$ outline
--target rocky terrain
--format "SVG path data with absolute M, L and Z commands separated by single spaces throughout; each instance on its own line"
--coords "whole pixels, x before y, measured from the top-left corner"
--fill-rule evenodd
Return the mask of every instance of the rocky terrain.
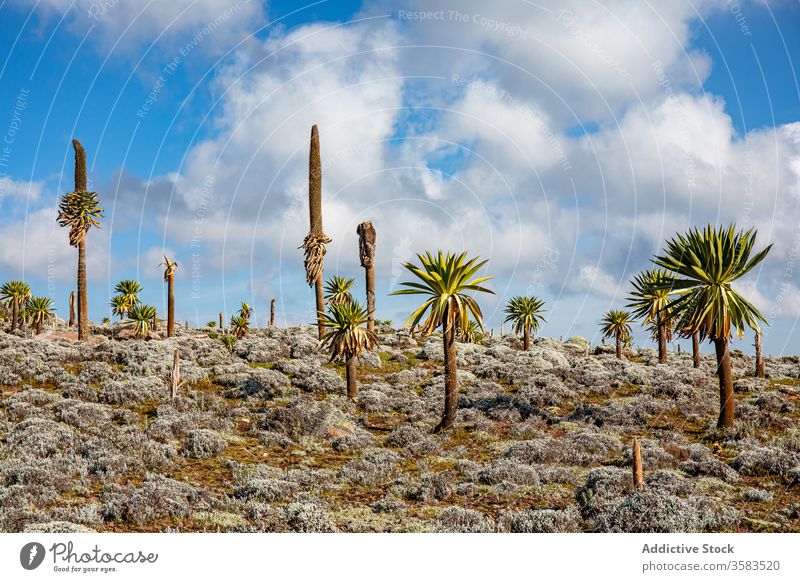
M 108 328 L 95 328 L 92 342 L 82 344 L 52 335 L 44 340 L 0 334 L 0 531 L 116 531 L 477 532 L 800 531 L 800 361 L 798 357 L 766 358 L 767 380 L 751 378 L 753 359 L 734 352 L 737 422 L 733 432 L 717 432 L 718 391 L 712 355 L 704 355 L 702 369 L 692 369 L 690 355 L 670 353 L 669 365 L 658 365 L 655 352 L 641 349 L 618 362 L 608 348 L 589 349 L 584 339 L 537 339 L 530 353 L 521 352 L 518 338 L 509 336 L 458 346 L 461 394 L 457 428 L 448 434 L 431 435 L 443 405 L 442 348 L 439 336 L 417 341 L 404 332 L 380 329 L 381 347 L 360 361 L 358 404 L 345 400 L 342 370 L 316 351 L 315 331 L 309 328 L 253 330 L 230 351 L 218 340 L 196 329 L 166 341 L 110 340 Z M 644 492 L 632 492 L 631 438 L 640 438 L 646 481 Z M 175 348 L 180 350 L 182 383 L 176 400 L 170 397 L 169 377 Z

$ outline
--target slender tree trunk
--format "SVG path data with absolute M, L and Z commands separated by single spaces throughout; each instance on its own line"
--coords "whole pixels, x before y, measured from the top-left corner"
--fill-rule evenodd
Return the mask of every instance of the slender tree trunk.
M 366 291 L 368 315 L 367 327 L 369 331 L 374 331 L 375 321 L 375 275 L 374 262 L 376 242 L 376 233 L 371 221 L 365 221 L 357 226 L 357 233 L 359 237 L 360 261 L 366 273 Z
M 36 335 L 39 335 L 41 332 L 42 322 L 41 320 L 37 320 L 36 323 Z
M 439 424 L 435 427 L 433 432 L 437 433 L 443 430 L 447 430 L 452 428 L 454 424 L 456 416 L 458 400 L 457 369 L 457 358 L 456 335 L 455 325 L 448 330 L 443 328 L 443 340 L 445 364 L 445 391 L 444 414 Z M 446 309 L 444 321 L 447 321 L 448 317 Z
M 356 380 L 357 376 L 356 359 L 355 355 L 347 358 L 346 365 L 347 398 L 351 400 L 355 400 L 357 393 L 357 385 Z
M 219 323 L 220 331 L 223 332 L 224 332 L 223 318 L 223 314 L 221 311 L 219 314 Z
M 157 313 L 154 313 L 152 321 L 152 329 L 155 334 L 158 330 L 158 326 Z
M 15 296 L 12 302 L 12 317 L 11 332 L 15 331 L 17 327 L 19 316 L 19 304 L 18 300 Z
M 530 326 L 526 324 L 524 327 L 524 335 L 523 339 L 524 347 L 524 351 L 529 351 L 530 347 Z
M 756 377 L 763 378 L 765 377 L 765 369 L 763 360 L 762 349 L 762 335 L 760 332 L 756 332 L 755 337 L 756 360 L 755 375 Z
M 322 240 L 326 240 L 323 229 L 322 202 L 322 170 L 321 166 L 319 132 L 316 123 L 311 130 L 309 161 L 309 206 L 310 228 L 309 236 Z M 321 265 L 319 273 L 309 284 L 313 282 L 315 286 L 316 306 L 316 311 L 318 326 L 318 336 L 321 341 L 325 334 L 324 315 L 325 309 L 323 283 L 323 269 Z
M 644 490 L 645 486 L 644 482 L 643 469 L 640 444 L 639 444 L 638 439 L 633 439 L 632 447 L 633 469 L 633 477 L 634 489 L 639 491 Z
M 68 327 L 74 327 L 76 323 L 76 294 L 74 290 L 70 292 L 69 301 L 69 318 Z
M 270 315 L 269 324 L 271 327 L 274 326 L 275 310 L 275 299 L 273 298 L 270 303 Z
M 732 369 L 728 342 L 726 338 L 714 339 L 717 361 L 717 373 L 719 381 L 720 397 L 720 412 L 717 426 L 720 428 L 729 428 L 733 426 L 734 418 L 734 399 Z
M 323 281 L 323 275 L 321 272 L 315 282 L 315 299 L 317 312 L 318 330 L 318 337 L 321 341 L 326 333 L 326 328 L 324 324 L 324 315 L 325 307 Z
M 174 292 L 174 272 L 168 276 L 168 307 L 167 330 L 167 337 L 172 338 L 174 335 L 174 305 L 175 301 Z
M 693 368 L 700 368 L 700 358 L 699 335 L 696 331 L 692 335 L 693 362 Z
M 659 363 L 662 364 L 667 364 L 667 331 L 665 325 L 661 324 L 658 328 L 658 341 Z
M 78 340 L 87 340 L 89 331 L 88 318 L 88 305 L 86 273 L 86 253 L 85 236 L 78 245 L 78 267 L 77 282 L 78 304 Z M 87 192 L 86 161 L 85 152 L 81 144 L 76 138 L 72 142 L 75 154 L 74 177 L 74 192 Z
M 621 339 L 618 337 L 615 338 L 616 342 L 616 358 L 618 359 L 622 359 L 622 346 Z
M 175 349 L 174 354 L 173 364 L 171 376 L 171 398 L 174 399 L 178 396 L 178 390 L 180 382 L 180 354 L 178 349 Z
M 78 340 L 84 340 L 88 339 L 89 332 L 87 287 L 86 276 L 86 243 L 84 238 L 78 243 L 78 276 L 77 280 L 78 298 Z

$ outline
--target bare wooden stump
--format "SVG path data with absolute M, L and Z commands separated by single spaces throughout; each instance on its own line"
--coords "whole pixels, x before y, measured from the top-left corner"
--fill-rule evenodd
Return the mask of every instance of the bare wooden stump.
M 644 490 L 645 487 L 644 483 L 643 470 L 640 445 L 638 439 L 634 438 L 632 445 L 633 469 L 633 479 L 634 489 L 640 491 Z

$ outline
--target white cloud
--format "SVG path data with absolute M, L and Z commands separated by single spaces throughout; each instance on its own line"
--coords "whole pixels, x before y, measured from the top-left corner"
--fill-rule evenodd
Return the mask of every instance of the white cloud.
M 136 0 L 41 0 L 34 6 L 41 18 L 47 19 L 63 17 L 69 29 L 81 36 L 88 33 L 90 39 L 102 51 L 114 50 L 139 54 L 157 44 L 173 51 L 182 49 L 191 52 L 197 49 L 204 54 L 221 54 L 259 28 L 265 20 L 263 3 L 255 0 L 177 0 L 140 2 Z M 25 0 L 12 0 L 16 5 L 25 6 L 30 3 Z
M 31 181 L 15 180 L 8 176 L 0 176 L 0 208 L 5 198 L 12 198 L 34 202 L 38 200 L 42 192 L 44 186 L 42 182 L 36 181 Z

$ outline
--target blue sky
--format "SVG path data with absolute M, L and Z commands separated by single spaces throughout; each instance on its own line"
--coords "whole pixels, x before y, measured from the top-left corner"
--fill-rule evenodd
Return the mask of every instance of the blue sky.
M 90 317 L 106 316 L 111 287 L 121 278 L 138 277 L 145 287 L 143 299 L 163 311 L 165 298 L 158 265 L 164 250 L 179 261 L 178 318 L 202 323 L 248 300 L 263 324 L 268 300 L 277 296 L 281 322 L 311 322 L 311 296 L 303 281 L 300 243 L 307 227 L 306 176 L 308 129 L 317 121 L 322 137 L 326 229 L 333 238 L 326 270 L 363 279 L 356 252 L 355 224 L 371 218 L 378 229 L 378 316 L 401 323 L 411 302 L 384 296 L 402 280 L 401 262 L 428 248 L 468 249 L 488 258 L 496 296 L 483 300 L 489 325 L 498 329 L 503 301 L 513 294 L 535 292 L 549 301 L 548 336 L 595 335 L 601 311 L 624 304 L 627 282 L 672 233 L 689 225 L 731 221 L 759 228 L 759 240 L 776 243 L 767 264 L 744 285 L 773 321 L 764 338 L 770 353 L 797 353 L 800 345 L 794 330 L 800 310 L 800 294 L 793 270 L 799 232 L 795 219 L 800 185 L 800 103 L 796 66 L 800 61 L 800 8 L 794 3 L 705 1 L 656 7 L 636 2 L 588 7 L 584 3 L 464 2 L 294 2 L 176 1 L 166 7 L 127 2 L 13 0 L 0 6 L 0 126 L 7 148 L 0 164 L 0 232 L 8 243 L 0 253 L 0 279 L 26 277 L 39 295 L 52 295 L 61 316 L 74 278 L 74 252 L 53 223 L 56 197 L 72 188 L 72 136 L 82 140 L 89 157 L 91 186 L 101 194 L 107 214 L 101 231 L 90 234 Z

